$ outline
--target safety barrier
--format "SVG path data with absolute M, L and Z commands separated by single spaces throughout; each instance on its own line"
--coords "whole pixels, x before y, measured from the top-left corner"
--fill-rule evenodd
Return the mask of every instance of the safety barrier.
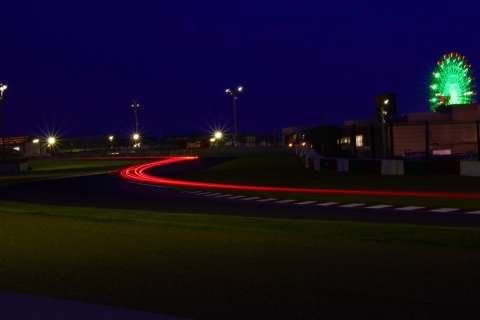
M 381 174 L 384 175 L 404 175 L 405 173 L 404 161 L 402 160 L 382 160 L 381 163 Z
M 478 161 L 461 161 L 460 164 L 460 171 L 462 176 L 480 177 L 480 162 Z
M 403 175 L 451 175 L 474 176 L 480 177 L 480 161 L 464 161 L 452 159 L 418 160 L 385 159 L 381 160 L 371 159 L 356 159 L 334 158 L 328 158 L 320 156 L 314 149 L 298 149 L 296 153 L 302 160 L 302 162 L 306 168 L 310 168 L 316 171 L 326 171 L 346 173 L 350 172 L 355 173 L 380 174 L 385 176 L 394 175 L 398 176 Z

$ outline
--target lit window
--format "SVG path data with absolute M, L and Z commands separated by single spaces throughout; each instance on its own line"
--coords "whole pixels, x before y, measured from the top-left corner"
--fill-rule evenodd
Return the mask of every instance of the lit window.
M 359 147 L 364 147 L 364 136 L 362 135 L 357 135 L 356 138 L 356 146 Z
M 344 137 L 340 139 L 340 144 L 344 145 L 348 145 L 352 142 L 351 141 L 350 137 Z

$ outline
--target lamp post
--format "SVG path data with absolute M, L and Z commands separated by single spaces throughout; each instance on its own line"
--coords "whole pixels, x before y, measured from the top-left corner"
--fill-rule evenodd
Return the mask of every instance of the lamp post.
M 57 138 L 54 136 L 50 136 L 46 138 L 47 148 L 51 155 L 53 156 L 56 144 L 57 144 Z
M 139 121 L 138 112 L 141 105 L 140 104 L 138 100 L 133 100 L 131 106 L 133 110 L 134 116 L 134 132 L 137 133 L 139 132 Z
M 109 135 L 108 138 L 110 149 L 113 149 L 114 142 L 115 140 L 115 136 L 113 135 Z
M 226 94 L 231 96 L 232 98 L 233 115 L 234 129 L 234 139 L 233 141 L 235 147 L 236 145 L 237 147 L 239 134 L 238 125 L 237 109 L 238 99 L 239 95 L 244 92 L 244 87 L 242 86 L 238 86 L 237 88 L 233 89 L 227 88 L 225 91 Z
M 0 84 L 0 133 L 2 137 L 2 158 L 6 157 L 5 156 L 5 138 L 3 122 L 3 111 L 4 97 L 5 93 L 8 88 L 9 87 L 5 84 Z
M 141 137 L 140 133 L 136 132 L 132 135 L 133 148 L 136 149 L 141 147 Z
M 224 136 L 224 133 L 221 131 L 215 131 L 213 136 L 215 139 L 216 140 L 222 140 Z

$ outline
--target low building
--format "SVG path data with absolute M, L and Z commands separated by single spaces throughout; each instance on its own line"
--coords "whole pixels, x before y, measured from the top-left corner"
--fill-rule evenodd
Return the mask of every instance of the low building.
M 438 112 L 414 113 L 399 115 L 392 115 L 388 122 L 381 122 L 378 118 L 356 121 L 348 121 L 339 126 L 322 126 L 293 133 L 286 137 L 286 141 L 293 144 L 311 146 L 325 156 L 334 156 L 372 158 L 424 158 L 445 156 L 466 158 L 480 156 L 480 106 L 476 104 L 467 105 L 451 106 Z

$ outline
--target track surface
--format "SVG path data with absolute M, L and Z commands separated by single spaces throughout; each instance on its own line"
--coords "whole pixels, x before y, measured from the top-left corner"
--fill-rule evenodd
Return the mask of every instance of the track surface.
M 57 205 L 82 206 L 105 208 L 138 209 L 172 213 L 210 214 L 231 215 L 255 217 L 306 219 L 341 220 L 394 223 L 441 225 L 458 226 L 480 226 L 480 215 L 469 215 L 460 213 L 401 212 L 390 209 L 370 210 L 362 208 L 322 207 L 311 205 L 300 206 L 293 203 L 283 204 L 253 201 L 231 200 L 226 198 L 206 197 L 175 189 L 131 183 L 116 176 L 106 175 L 99 175 L 13 185 L 0 188 L 0 200 L 26 202 Z M 199 169 L 214 165 L 223 160 L 213 159 L 207 159 L 187 163 L 177 164 L 151 170 L 150 174 L 173 178 L 182 172 Z

